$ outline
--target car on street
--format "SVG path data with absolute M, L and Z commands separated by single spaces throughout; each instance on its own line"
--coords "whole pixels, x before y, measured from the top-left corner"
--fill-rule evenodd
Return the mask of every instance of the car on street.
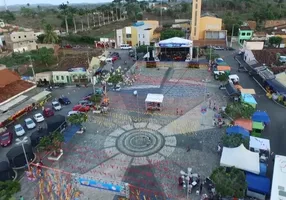
M 13 140 L 13 133 L 9 132 L 5 132 L 1 134 L 0 137 L 0 145 L 3 147 L 5 147 L 11 144 Z
M 115 91 L 119 91 L 117 92 L 121 91 L 121 86 L 120 85 L 116 85 L 113 89 Z
M 59 102 L 57 101 L 53 101 L 52 104 L 53 109 L 57 111 L 60 111 L 62 108 Z
M 43 112 L 43 116 L 46 118 L 53 116 L 54 116 L 54 111 L 50 108 L 45 108 Z
M 67 115 L 67 117 L 70 117 L 72 115 L 76 115 L 82 113 L 78 111 L 69 111 Z
M 16 135 L 19 136 L 23 136 L 25 133 L 25 131 L 22 125 L 20 124 L 18 124 L 14 126 L 14 130 Z
M 35 121 L 38 123 L 45 121 L 44 120 L 44 116 L 40 113 L 36 113 L 34 116 Z
M 225 48 L 223 47 L 217 46 L 213 46 L 213 49 L 216 50 L 225 50 Z
M 129 50 L 133 48 L 128 44 L 121 44 L 120 47 L 120 49 L 125 50 Z
M 91 106 L 93 106 L 93 103 L 87 100 L 82 100 L 78 102 L 78 105 Z
M 36 127 L 36 125 L 34 121 L 30 118 L 27 118 L 23 121 L 25 121 L 25 126 L 26 124 L 27 129 L 32 129 Z
M 90 110 L 90 106 L 82 105 L 76 105 L 73 107 L 73 111 L 86 112 L 88 112 Z
M 63 105 L 67 105 L 71 104 L 71 101 L 66 97 L 60 97 L 58 100 L 59 103 Z

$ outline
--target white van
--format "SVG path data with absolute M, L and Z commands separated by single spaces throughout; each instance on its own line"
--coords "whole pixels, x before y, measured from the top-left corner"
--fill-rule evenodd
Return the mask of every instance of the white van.
M 133 48 L 128 44 L 121 44 L 120 47 L 120 49 L 125 50 L 129 50 Z

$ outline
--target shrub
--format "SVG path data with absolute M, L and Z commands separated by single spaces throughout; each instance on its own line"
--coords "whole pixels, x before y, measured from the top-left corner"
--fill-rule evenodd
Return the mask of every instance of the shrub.
M 188 63 L 188 68 L 194 68 L 198 69 L 200 66 L 200 64 L 199 63 L 195 63 L 191 62 L 192 63 Z

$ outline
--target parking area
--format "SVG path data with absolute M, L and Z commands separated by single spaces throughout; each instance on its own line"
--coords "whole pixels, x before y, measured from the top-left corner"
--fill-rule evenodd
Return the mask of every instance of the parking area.
M 32 117 L 37 113 L 42 113 L 42 108 L 38 108 L 37 110 L 34 110 L 26 115 L 22 116 L 19 120 L 12 124 L 7 127 L 8 131 L 12 132 L 13 134 L 13 139 L 12 144 L 6 147 L 0 147 L 0 161 L 6 160 L 6 155 L 8 151 L 16 145 L 15 143 L 15 139 L 18 138 L 22 138 L 25 136 L 30 137 L 32 133 L 37 131 L 39 127 L 46 127 L 46 125 L 45 121 L 40 123 L 36 123 L 37 126 L 33 129 L 29 131 L 25 125 L 24 119 L 31 118 L 35 121 Z M 64 105 L 60 111 L 55 111 L 55 114 L 58 114 L 66 116 L 68 112 L 72 110 L 73 106 L 77 104 L 84 96 L 92 92 L 92 87 L 86 87 L 88 88 L 83 87 L 79 88 L 73 87 L 68 87 L 64 88 L 54 89 L 52 92 L 52 98 L 46 103 L 45 108 L 52 108 L 52 106 L 51 102 L 56 99 L 57 99 L 63 95 L 63 96 L 68 97 L 72 104 L 64 106 L 66 105 Z M 24 128 L 26 133 L 22 136 L 21 137 L 17 137 L 14 130 L 14 126 L 17 124 L 21 124 Z

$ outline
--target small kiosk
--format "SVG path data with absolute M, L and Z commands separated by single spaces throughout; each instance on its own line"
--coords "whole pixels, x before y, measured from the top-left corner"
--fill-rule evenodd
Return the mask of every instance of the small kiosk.
M 145 100 L 145 109 L 148 110 L 157 110 L 161 111 L 163 108 L 163 103 L 164 95 L 162 94 L 153 94 L 149 93 L 148 95 L 147 93 L 147 96 Z

